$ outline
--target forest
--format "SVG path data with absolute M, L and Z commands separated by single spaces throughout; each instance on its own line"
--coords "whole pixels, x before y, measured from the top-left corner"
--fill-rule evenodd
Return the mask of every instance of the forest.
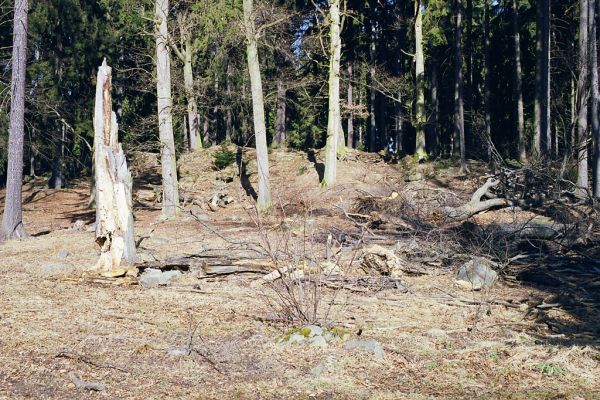
M 82 398 L 407 399 L 600 399 L 600 95 L 597 28 L 600 4 L 593 0 L 0 0 L 0 360 L 0 398 Z

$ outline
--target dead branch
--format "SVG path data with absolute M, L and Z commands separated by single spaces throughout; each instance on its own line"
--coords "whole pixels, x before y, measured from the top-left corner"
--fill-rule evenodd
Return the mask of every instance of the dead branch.
M 476 190 L 468 203 L 458 207 L 443 207 L 442 210 L 446 217 L 456 220 L 460 220 L 467 219 L 476 214 L 490 209 L 492 208 L 505 206 L 509 204 L 507 200 L 503 198 L 490 198 L 492 199 L 481 201 L 482 197 L 487 195 L 490 197 L 494 197 L 494 195 L 487 192 L 492 188 L 498 185 L 500 181 L 489 177 L 485 184 Z

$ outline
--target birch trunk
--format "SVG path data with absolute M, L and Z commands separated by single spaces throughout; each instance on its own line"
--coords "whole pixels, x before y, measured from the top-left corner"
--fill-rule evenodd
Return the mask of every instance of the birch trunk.
M 519 162 L 526 162 L 527 158 L 524 134 L 524 128 L 525 124 L 524 119 L 524 106 L 522 88 L 522 77 L 521 54 L 520 43 L 519 20 L 519 5 L 518 0 L 512 0 L 512 22 L 514 46 L 515 68 L 515 80 L 514 93 L 516 104 L 516 108 L 518 143 Z
M 257 209 L 261 212 L 267 211 L 271 206 L 271 201 L 269 177 L 269 167 L 267 143 L 263 94 L 260 68 L 259 63 L 257 44 L 257 36 L 254 19 L 253 10 L 253 0 L 243 0 L 244 25 L 247 44 L 247 58 L 251 89 L 253 111 L 254 129 L 256 146 L 258 173 L 258 188 Z
M 96 267 L 100 272 L 108 274 L 117 273 L 122 263 L 133 264 L 136 260 L 132 206 L 132 183 L 131 176 L 127 167 L 126 158 L 118 139 L 118 128 L 115 114 L 112 110 L 111 87 L 111 69 L 104 61 L 98 72 L 94 116 L 94 147 L 96 199 L 96 243 L 100 246 L 101 254 Z
M 578 131 L 578 144 L 577 148 L 578 162 L 578 179 L 577 183 L 580 188 L 584 189 L 588 189 L 588 158 L 587 154 L 588 124 L 588 107 L 589 89 L 588 64 L 589 60 L 588 55 L 588 49 L 589 9 L 588 0 L 580 0 L 579 51 L 580 58 L 579 63 L 579 68 L 578 87 L 577 91 L 578 97 L 578 116 L 577 121 Z
M 334 185 L 336 183 L 338 146 L 340 138 L 341 132 L 340 95 L 340 66 L 341 52 L 339 0 L 330 0 L 330 54 L 329 77 L 329 94 L 328 121 L 324 176 L 321 183 L 323 187 Z
M 168 49 L 168 34 L 167 21 L 169 6 L 169 0 L 156 0 L 155 6 L 156 28 L 155 36 L 156 42 L 157 84 L 157 92 L 159 135 L 161 144 L 161 156 L 163 191 L 163 203 L 162 212 L 167 217 L 174 217 L 177 213 L 179 204 L 176 159 L 173 131 L 172 114 L 171 80 L 170 67 L 170 53 Z
M 231 142 L 233 134 L 233 121 L 232 104 L 233 102 L 232 97 L 231 74 L 232 76 L 231 66 L 229 63 L 227 66 L 226 90 L 227 102 L 228 102 L 226 110 L 226 140 Z
M 415 60 L 416 64 L 415 68 L 416 80 L 416 141 L 415 153 L 419 160 L 427 159 L 425 136 L 426 117 L 425 102 L 425 68 L 423 48 L 423 35 L 422 31 L 423 17 L 423 6 L 420 0 L 415 1 L 416 12 L 415 31 Z
M 0 232 L 0 240 L 14 238 L 21 238 L 26 237 L 22 219 L 22 196 L 24 125 L 25 95 L 27 38 L 28 20 L 28 0 L 15 0 L 13 30 L 12 72 L 11 81 L 11 101 L 9 134 L 7 176 L 5 203 Z

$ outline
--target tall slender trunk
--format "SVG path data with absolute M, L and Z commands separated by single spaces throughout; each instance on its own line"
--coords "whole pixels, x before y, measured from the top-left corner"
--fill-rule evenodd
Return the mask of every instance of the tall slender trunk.
M 423 19 L 423 6 L 420 0 L 415 0 L 415 13 L 416 17 L 415 22 L 415 60 L 416 102 L 415 112 L 416 120 L 416 130 L 415 153 L 419 160 L 427 159 L 425 136 L 426 119 L 425 100 L 425 68 L 423 48 L 423 35 L 422 31 Z
M 161 147 L 161 157 L 163 192 L 163 203 L 162 212 L 167 217 L 172 217 L 177 214 L 179 202 L 176 158 L 173 131 L 171 85 L 170 60 L 170 53 L 168 49 L 168 31 L 167 24 L 169 5 L 169 0 L 156 0 L 155 17 L 157 22 L 155 35 L 156 39 L 157 87 L 158 118 Z
M 537 57 L 536 80 L 535 121 L 535 132 L 534 139 L 536 152 L 538 157 L 551 154 L 551 142 L 549 103 L 549 93 L 550 41 L 550 18 L 549 14 L 550 0 L 539 0 L 537 6 Z
M 439 116 L 439 106 L 438 87 L 439 83 L 438 76 L 438 63 L 434 62 L 431 69 L 431 104 L 432 110 L 430 128 L 430 135 L 431 143 L 430 147 L 433 154 L 435 156 L 439 155 L 440 143 Z
M 348 107 L 347 132 L 347 144 L 348 148 L 354 148 L 354 132 L 353 115 L 354 117 L 353 108 L 353 65 L 351 59 L 348 63 L 347 72 L 348 70 L 348 78 L 347 101 Z
M 23 164 L 25 94 L 28 15 L 28 0 L 15 0 L 14 9 L 11 90 L 11 101 L 9 134 L 7 176 L 5 204 L 0 231 L 0 239 L 21 238 L 26 236 L 22 218 L 22 186 Z
M 232 75 L 231 66 L 228 62 L 227 68 L 226 91 L 227 100 L 226 117 L 226 140 L 231 142 L 233 133 L 233 123 L 232 102 L 233 104 L 232 98 L 231 75 Z
M 330 0 L 330 54 L 329 77 L 329 92 L 328 121 L 324 176 L 321 183 L 323 187 L 334 185 L 336 183 L 338 143 L 341 135 L 340 90 L 340 68 L 341 50 L 340 27 L 340 13 L 339 6 L 340 0 Z
M 377 93 L 375 89 L 376 73 L 375 65 L 376 61 L 376 20 L 372 17 L 370 22 L 371 28 L 369 51 L 370 64 L 369 71 L 370 79 L 369 117 L 370 127 L 368 141 L 368 151 L 376 151 L 376 145 L 375 145 L 379 135 L 376 117 L 377 116 L 376 109 L 376 101 Z
M 591 85 L 591 129 L 593 149 L 593 193 L 595 197 L 600 197 L 600 118 L 599 113 L 600 97 L 597 52 L 597 0 L 589 0 L 589 15 L 590 35 L 589 39 L 590 55 Z
M 454 46 L 454 76 L 455 80 L 454 85 L 454 123 L 455 139 L 458 138 L 460 149 L 461 169 L 462 173 L 467 171 L 465 141 L 464 118 L 463 93 L 462 58 L 462 46 L 461 42 L 462 32 L 462 7 L 461 0 L 454 0 L 455 9 Z
M 254 128 L 256 146 L 258 173 L 258 188 L 257 209 L 261 212 L 266 212 L 271 206 L 271 201 L 269 177 L 269 168 L 264 105 L 262 84 L 260 68 L 257 45 L 257 36 L 254 19 L 253 8 L 253 0 L 243 0 L 244 26 L 247 44 L 247 58 L 252 97 Z
M 466 111 L 465 126 L 465 140 L 473 141 L 472 131 L 473 129 L 473 110 L 474 106 L 473 102 L 474 84 L 473 52 L 473 0 L 466 0 L 466 27 L 465 50 L 466 72 L 465 104 Z
M 219 139 L 219 130 L 220 126 L 219 121 L 219 103 L 218 105 L 219 99 L 219 76 L 215 72 L 214 95 L 215 99 L 215 103 L 213 109 L 213 116 L 214 120 L 213 129 L 211 137 L 212 146 L 216 146 Z
M 490 19 L 489 0 L 484 0 L 484 23 L 483 27 L 484 53 L 484 103 L 485 135 L 487 142 L 487 157 L 489 165 L 493 168 L 492 148 L 491 125 L 490 99 L 491 97 L 490 72 L 491 68 L 490 51 L 491 47 L 490 30 Z
M 287 90 L 282 80 L 277 81 L 277 107 L 276 112 L 275 131 L 275 135 L 273 143 L 277 145 L 285 145 L 287 140 L 286 129 L 286 102 Z
M 527 159 L 524 132 L 525 123 L 524 118 L 524 106 L 522 88 L 522 77 L 521 54 L 520 43 L 519 20 L 519 5 L 518 0 L 512 0 L 512 22 L 514 45 L 515 68 L 514 75 L 514 99 L 516 103 L 516 126 L 518 138 L 518 153 L 520 162 L 525 162 Z
M 197 107 L 197 101 L 194 88 L 194 80 L 192 62 L 192 48 L 191 37 L 188 33 L 185 38 L 184 59 L 184 83 L 187 100 L 187 120 L 188 124 L 189 146 L 192 151 L 202 147 L 202 143 L 199 132 L 199 117 Z
M 580 58 L 579 61 L 579 68 L 580 72 L 578 80 L 578 88 L 577 92 L 578 96 L 578 146 L 577 150 L 578 158 L 578 179 L 577 183 L 580 188 L 587 189 L 589 184 L 588 173 L 588 160 L 587 151 L 588 129 L 588 110 L 589 88 L 588 65 L 589 61 L 588 54 L 589 42 L 588 44 L 589 14 L 589 0 L 580 0 L 579 51 Z

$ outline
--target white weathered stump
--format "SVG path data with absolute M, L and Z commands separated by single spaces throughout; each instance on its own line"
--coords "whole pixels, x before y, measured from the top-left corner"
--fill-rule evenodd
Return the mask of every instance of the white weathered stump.
M 132 206 L 132 180 L 121 144 L 118 141 L 118 127 L 115 114 L 112 110 L 111 87 L 111 69 L 104 60 L 98 71 L 94 115 L 94 127 L 96 210 L 96 241 L 101 249 L 101 255 L 96 268 L 101 272 L 114 272 L 120 267 L 122 263 L 133 264 L 136 260 Z

